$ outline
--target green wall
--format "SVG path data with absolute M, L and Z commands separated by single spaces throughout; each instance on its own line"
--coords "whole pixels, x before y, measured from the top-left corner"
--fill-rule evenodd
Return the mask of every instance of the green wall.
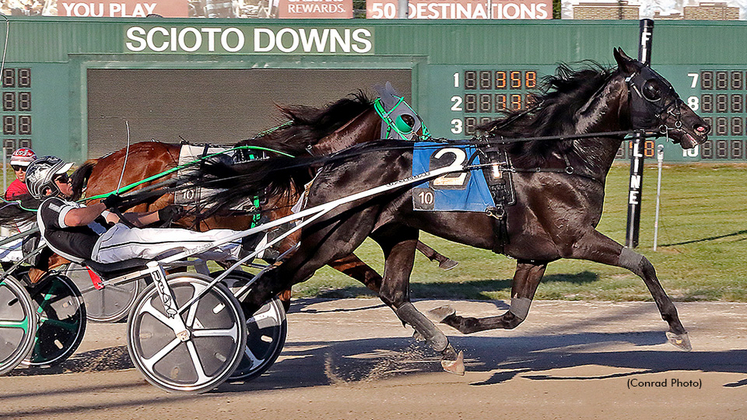
M 455 132 L 453 120 L 471 117 L 468 113 L 453 110 L 456 96 L 463 98 L 469 92 L 454 84 L 456 79 L 462 80 L 466 71 L 538 71 L 541 75 L 552 71 L 558 62 L 575 62 L 589 59 L 608 64 L 613 63 L 612 48 L 620 46 L 632 56 L 637 54 L 639 23 L 635 21 L 409 21 L 349 20 L 297 20 L 137 19 L 12 18 L 9 22 L 6 68 L 30 68 L 32 72 L 33 124 L 33 147 L 77 161 L 87 158 L 87 98 L 86 71 L 92 68 L 139 69 L 193 69 L 293 68 L 336 69 L 412 69 L 412 105 L 423 117 L 435 136 L 463 139 L 468 132 Z M 683 98 L 705 94 L 699 86 L 693 87 L 688 74 L 702 70 L 747 71 L 747 56 L 743 42 L 747 37 L 747 22 L 656 21 L 651 65 L 673 83 Z M 351 36 L 350 44 L 338 44 L 333 50 L 329 37 L 320 49 L 312 41 L 310 51 L 304 51 L 303 42 L 293 50 L 294 37 L 313 32 L 320 36 L 327 30 L 328 35 Z M 282 48 L 254 44 L 256 33 L 284 35 Z M 152 29 L 150 41 L 161 51 L 128 49 L 128 43 L 140 47 Z M 721 137 L 730 148 L 745 141 L 745 136 L 729 134 Z M 244 49 L 229 52 L 219 42 L 223 33 L 229 49 L 238 45 L 239 36 L 244 36 Z M 741 113 L 730 110 L 712 117 L 747 119 L 743 108 Z M 700 160 L 701 156 L 678 156 L 667 153 L 667 160 L 682 161 Z M 747 97 L 747 91 L 738 89 L 720 93 Z M 195 51 L 183 51 L 196 46 L 196 32 L 203 41 Z M 475 118 L 489 118 L 497 114 L 477 112 Z M 177 45 L 169 44 L 172 34 L 177 34 Z M 215 48 L 211 51 L 208 44 L 211 35 Z

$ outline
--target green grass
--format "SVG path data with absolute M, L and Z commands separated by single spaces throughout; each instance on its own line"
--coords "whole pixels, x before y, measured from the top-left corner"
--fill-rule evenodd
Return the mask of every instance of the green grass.
M 656 165 L 645 166 L 644 185 L 639 251 L 656 266 L 661 283 L 672 298 L 679 301 L 712 300 L 747 302 L 747 165 L 739 164 L 666 165 L 663 170 L 658 245 L 657 251 L 652 251 L 653 241 L 657 172 Z M 418 253 L 411 280 L 412 298 L 505 299 L 509 297 L 515 261 L 504 256 L 422 234 L 421 240 L 460 263 L 455 269 L 445 272 Z M 625 301 L 632 300 L 652 300 L 641 279 L 626 270 L 585 261 L 561 260 L 550 264 L 536 297 L 540 299 Z M 607 181 L 605 207 L 599 230 L 620 243 L 624 243 L 627 212 L 628 164 L 613 166 Z M 295 296 L 348 297 L 371 295 L 361 284 L 325 266 L 309 280 L 294 287 Z M 355 253 L 381 273 L 384 259 L 377 245 L 368 239 Z

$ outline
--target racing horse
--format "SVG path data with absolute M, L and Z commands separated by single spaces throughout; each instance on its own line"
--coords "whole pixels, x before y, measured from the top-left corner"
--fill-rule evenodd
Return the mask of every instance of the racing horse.
M 256 138 L 240 141 L 233 147 L 250 146 L 279 151 L 295 156 L 328 154 L 359 143 L 381 139 L 381 119 L 375 110 L 373 102 L 361 91 L 320 108 L 301 106 L 280 106 L 279 111 L 289 121 L 275 129 L 260 133 Z M 140 142 L 100 158 L 87 160 L 71 176 L 75 199 L 80 198 L 84 193 L 90 197 L 115 191 L 121 187 L 155 176 L 178 166 L 181 145 L 156 142 Z M 328 265 L 361 282 L 374 292 L 378 292 L 382 277 L 352 252 L 333 261 Z M 217 228 L 248 229 L 253 220 L 251 216 L 230 213 L 196 221 L 186 218 L 176 223 L 184 227 L 205 230 Z M 293 205 L 298 201 L 302 190 L 288 190 L 269 198 L 260 208 L 272 220 L 289 214 Z M 129 211 L 153 211 L 174 203 L 174 194 L 158 196 L 132 207 Z M 451 269 L 457 264 L 419 241 L 418 249 L 431 260 L 438 260 L 440 268 Z M 175 173 L 155 179 L 134 188 L 141 189 L 174 177 Z M 281 242 L 281 251 L 291 248 L 294 240 Z M 283 297 L 285 304 L 290 297 L 287 292 Z
M 500 252 L 518 261 L 512 283 L 510 307 L 503 315 L 480 318 L 461 317 L 450 309 L 436 311 L 444 323 L 464 333 L 500 328 L 514 329 L 527 317 L 532 299 L 549 263 L 562 258 L 583 259 L 628 269 L 641 278 L 650 291 L 663 319 L 668 323 L 667 340 L 682 350 L 690 350 L 690 341 L 673 304 L 657 278 L 653 265 L 642 255 L 618 243 L 596 230 L 602 214 L 605 179 L 626 134 L 636 129 L 657 136 L 665 135 L 686 150 L 706 141 L 710 126 L 681 100 L 670 83 L 646 65 L 627 56 L 621 49 L 613 49 L 617 67 L 607 68 L 591 63 L 578 71 L 561 64 L 553 76 L 548 76 L 535 104 L 527 110 L 514 112 L 479 128 L 485 136 L 474 140 L 504 149 L 511 160 L 516 203 L 505 208 L 503 229 L 500 220 L 485 213 L 413 211 L 413 193 L 409 185 L 337 206 L 302 229 L 301 246 L 289 259 L 259 279 L 244 303 L 249 314 L 272 295 L 310 277 L 321 266 L 353 251 L 367 237 L 373 238 L 383 250 L 385 258 L 384 279 L 378 294 L 404 323 L 410 324 L 446 361 L 461 358 L 444 334 L 410 303 L 409 282 L 419 230 L 460 243 Z M 322 166 L 308 192 L 307 209 L 378 186 L 390 185 L 412 177 L 413 142 L 384 141 L 362 144 L 332 156 L 305 159 L 305 165 Z M 280 158 L 262 162 L 248 163 L 232 167 L 216 163 L 203 168 L 203 182 L 233 187 L 228 193 L 213 199 L 222 200 L 220 206 L 262 191 L 285 188 L 300 180 L 299 162 Z M 508 242 L 499 233 L 502 228 L 508 235 Z M 458 372 L 458 362 L 451 365 Z

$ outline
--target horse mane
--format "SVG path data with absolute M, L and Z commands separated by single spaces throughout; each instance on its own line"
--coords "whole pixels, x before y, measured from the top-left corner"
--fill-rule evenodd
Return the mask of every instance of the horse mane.
M 489 139 L 508 138 L 525 138 L 545 136 L 553 136 L 574 133 L 576 114 L 599 89 L 606 84 L 614 70 L 593 61 L 584 61 L 580 70 L 574 70 L 566 63 L 559 64 L 554 75 L 543 77 L 539 93 L 535 95 L 534 104 L 527 109 L 507 112 L 500 118 L 478 127 L 477 132 Z M 514 158 L 514 162 L 527 167 L 539 166 L 554 154 L 567 152 L 572 146 L 572 140 L 550 140 L 538 141 L 532 141 L 512 143 L 509 149 Z
M 298 105 L 278 106 L 281 113 L 289 121 L 275 129 L 264 132 L 251 139 L 240 141 L 237 146 L 247 145 L 260 146 L 278 150 L 297 156 L 307 153 L 307 148 L 341 127 L 357 116 L 373 107 L 373 101 L 361 90 L 320 108 Z
M 218 189 L 216 193 L 202 197 L 200 205 L 194 207 L 200 214 L 193 214 L 199 219 L 204 219 L 232 208 L 244 202 L 250 197 L 257 197 L 261 200 L 291 191 L 299 194 L 304 190 L 304 185 L 312 179 L 314 170 L 325 165 L 339 164 L 358 157 L 363 154 L 398 149 L 412 150 L 413 143 L 408 141 L 392 140 L 379 140 L 357 144 L 331 155 L 313 156 L 307 155 L 293 158 L 284 156 L 279 156 L 236 164 L 231 164 L 215 159 L 210 159 L 185 178 L 184 188 L 190 188 L 196 185 L 202 187 Z
M 203 195 L 200 205 L 194 208 L 200 214 L 193 214 L 199 219 L 205 219 L 241 204 L 245 202 L 247 198 L 256 197 L 263 201 L 267 198 L 283 193 L 291 191 L 300 195 L 304 184 L 310 180 L 312 176 L 309 166 L 319 159 L 309 156 L 303 156 L 294 158 L 280 155 L 267 159 L 253 160 L 236 164 L 230 164 L 218 159 L 210 159 L 202 164 L 187 176 L 185 182 L 181 188 L 191 188 L 198 186 L 206 188 L 215 189 L 216 193 Z
M 99 159 L 89 159 L 83 163 L 80 167 L 76 169 L 70 177 L 73 194 L 70 201 L 76 201 L 82 198 L 84 191 L 94 167 L 98 162 Z

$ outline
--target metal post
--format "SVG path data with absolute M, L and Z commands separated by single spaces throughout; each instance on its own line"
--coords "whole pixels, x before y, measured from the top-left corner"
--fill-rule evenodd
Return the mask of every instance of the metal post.
M 3 182 L 3 186 L 2 197 L 5 198 L 5 191 L 7 191 L 7 155 L 6 148 L 2 146 L 2 162 Z M 10 230 L 5 226 L 0 226 L 0 238 L 6 238 L 11 236 Z
M 407 19 L 409 11 L 408 9 L 409 7 L 409 1 L 407 0 L 398 0 L 397 18 L 400 19 Z
M 658 233 L 660 210 L 661 181 L 662 177 L 662 170 L 664 154 L 664 145 L 659 144 L 657 148 L 657 160 L 658 172 L 657 185 L 656 206 L 655 215 L 654 230 L 653 251 L 657 251 L 658 237 Z
M 643 166 L 644 162 L 643 145 L 644 139 L 638 132 L 631 140 L 631 157 L 627 220 L 626 239 L 625 247 L 634 248 L 638 246 L 639 240 L 640 213 L 641 209 Z M 640 39 L 638 60 L 645 64 L 650 64 L 653 29 L 654 21 L 650 19 L 642 19 L 640 22 Z

